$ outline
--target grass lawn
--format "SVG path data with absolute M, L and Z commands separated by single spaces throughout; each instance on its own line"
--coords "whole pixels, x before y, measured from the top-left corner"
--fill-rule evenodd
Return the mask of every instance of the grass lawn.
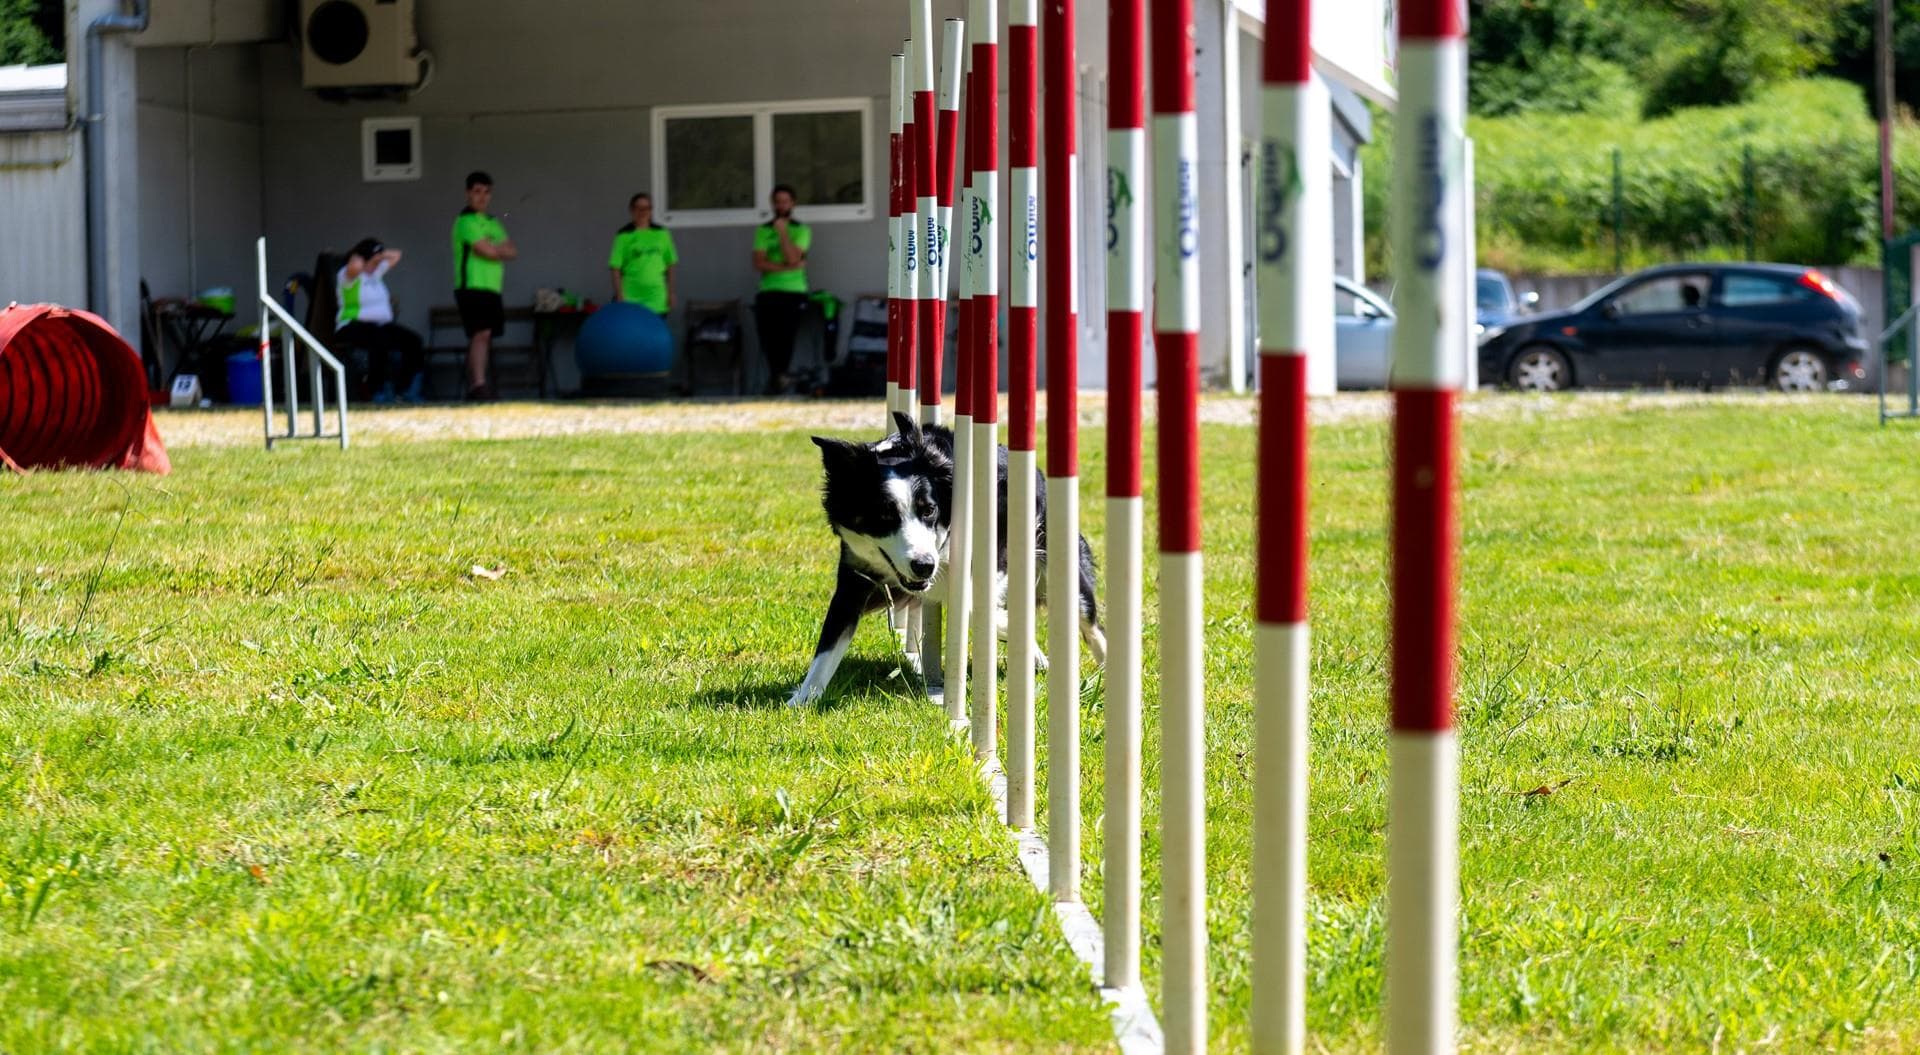
M 0 480 L 0 927 L 0 1050 L 980 1051 L 1101 1049 L 1109 1037 L 1100 1006 L 1012 855 L 963 751 L 901 673 L 878 621 L 863 629 L 824 709 L 795 713 L 776 706 L 802 674 L 831 583 L 832 549 L 816 508 L 817 450 L 795 431 L 385 443 L 356 450 L 181 447 L 168 479 L 66 473 Z M 1834 400 L 1632 406 L 1583 400 L 1467 417 L 1460 701 L 1463 1036 L 1479 1051 L 1906 1050 L 1920 1044 L 1920 582 L 1913 536 L 1920 435 L 1876 428 L 1864 403 Z M 1360 418 L 1316 429 L 1311 1029 L 1328 1050 L 1377 1049 L 1384 870 L 1384 421 Z M 1251 429 L 1207 428 L 1209 876 L 1215 1040 L 1244 1049 L 1249 970 Z M 1157 687 L 1149 664 L 1146 918 L 1157 928 Z M 1085 787 L 1089 898 L 1098 898 L 1099 773 Z M 1100 436 L 1087 437 L 1088 529 L 1099 553 Z M 1085 758 L 1098 766 L 1101 731 L 1097 676 L 1084 707 Z

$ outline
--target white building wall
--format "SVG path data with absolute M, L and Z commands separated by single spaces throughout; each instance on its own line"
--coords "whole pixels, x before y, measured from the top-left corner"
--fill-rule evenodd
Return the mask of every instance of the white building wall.
M 452 300 L 448 227 L 462 203 L 461 177 L 474 167 L 491 171 L 498 182 L 495 204 L 522 250 L 508 271 L 508 298 L 525 303 L 539 286 L 563 286 L 602 300 L 608 295 L 605 252 L 631 193 L 650 188 L 652 107 L 852 96 L 873 100 L 870 186 L 877 216 L 884 215 L 886 59 L 905 29 L 905 4 L 821 0 L 802 13 L 783 13 L 759 0 L 577 0 L 537 11 L 512 0 L 420 0 L 419 38 L 435 57 L 434 80 L 407 100 L 332 102 L 300 88 L 299 52 L 288 43 L 149 48 L 142 60 L 138 131 L 146 147 L 133 188 L 151 236 L 137 240 L 139 267 L 158 293 L 187 293 L 218 284 L 251 293 L 251 239 L 259 232 L 270 238 L 270 283 L 311 267 L 316 253 L 374 234 L 410 254 L 392 280 L 403 322 L 424 328 L 427 308 Z M 1229 184 L 1245 189 L 1244 143 L 1259 129 L 1257 36 L 1241 34 L 1237 85 L 1223 64 L 1225 3 L 1197 2 L 1203 249 L 1203 367 L 1210 382 L 1223 383 L 1236 331 L 1250 354 L 1255 338 L 1251 279 L 1227 252 Z M 1079 0 L 1081 206 L 1096 217 L 1104 188 L 1106 10 L 1097 0 Z M 753 228 L 678 227 L 681 299 L 752 298 L 756 280 L 748 261 Z M 817 224 L 809 271 L 814 284 L 848 297 L 884 289 L 884 223 L 876 220 Z M 425 176 L 415 183 L 365 183 L 360 176 L 360 122 L 369 116 L 419 116 Z M 1105 383 L 1103 244 L 1097 222 L 1082 223 L 1081 380 L 1091 387 Z M 190 40 L 206 22 L 210 41 L 258 31 L 242 0 L 215 0 L 169 31 L 168 40 Z M 1239 89 L 1239 131 L 1229 134 L 1227 92 Z M 963 0 L 936 0 L 936 18 L 963 14 Z M 1234 290 L 1242 291 L 1244 323 L 1233 326 Z M 1242 191 L 1242 214 L 1255 203 Z
M 406 324 L 423 328 L 429 307 L 451 302 L 450 225 L 463 203 L 463 176 L 482 168 L 497 180 L 494 204 L 522 253 L 507 269 L 507 299 L 527 303 L 538 286 L 563 286 L 603 301 L 608 297 L 607 250 L 633 192 L 650 189 L 652 106 L 866 96 L 872 105 L 869 184 L 875 220 L 816 223 L 808 270 L 811 283 L 847 298 L 885 290 L 887 56 L 898 49 L 907 24 L 905 3 L 828 0 L 786 13 L 762 0 L 704 0 L 696 5 L 655 0 L 584 0 L 541 8 L 536 18 L 512 0 L 421 0 L 419 35 L 436 59 L 432 82 L 407 101 L 330 103 L 299 87 L 298 52 L 284 44 L 259 47 L 263 169 L 261 206 L 273 280 L 312 266 L 315 252 L 375 234 L 409 255 L 390 280 Z M 752 298 L 757 282 L 750 261 L 753 226 L 675 228 L 680 299 Z M 364 183 L 360 176 L 359 129 L 363 117 L 419 115 L 425 176 L 416 183 Z M 1081 66 L 1105 66 L 1104 3 L 1079 0 Z M 935 0 L 935 19 L 964 16 L 965 0 Z M 1083 104 L 1082 123 L 1097 115 L 1096 136 L 1104 136 L 1104 110 Z M 1083 298 L 1083 312 L 1104 303 Z M 1099 245 L 1087 224 L 1086 246 Z
M 142 218 L 141 273 L 155 297 L 190 296 L 208 287 L 232 287 L 244 303 L 254 284 L 254 242 L 262 229 L 262 132 L 259 101 L 257 49 L 250 46 L 140 48 L 139 55 L 139 132 L 143 153 L 139 188 Z
M 0 232 L 4 232 L 4 246 L 0 248 L 0 304 L 47 302 L 84 307 L 87 299 L 84 226 L 84 168 L 79 133 L 58 131 L 0 135 Z

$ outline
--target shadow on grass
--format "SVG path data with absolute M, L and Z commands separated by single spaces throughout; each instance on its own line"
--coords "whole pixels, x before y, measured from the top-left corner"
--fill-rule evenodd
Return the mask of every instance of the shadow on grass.
M 898 658 L 850 657 L 841 664 L 826 692 L 814 707 L 819 710 L 837 710 L 854 697 L 868 695 L 901 700 L 924 699 L 925 691 L 921 679 Z M 784 706 L 806 673 L 802 667 L 792 679 L 718 687 L 700 692 L 690 698 L 689 706 L 721 710 L 777 709 Z

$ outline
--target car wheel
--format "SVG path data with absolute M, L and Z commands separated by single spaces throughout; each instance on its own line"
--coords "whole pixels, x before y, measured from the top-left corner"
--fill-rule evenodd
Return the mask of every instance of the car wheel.
M 1521 350 L 1512 361 L 1509 368 L 1509 382 L 1522 391 L 1551 392 L 1572 388 L 1573 378 L 1570 364 L 1561 352 L 1546 346 L 1531 346 Z
M 1773 386 L 1783 392 L 1825 391 L 1828 379 L 1828 370 L 1824 359 L 1814 351 L 1804 348 L 1788 349 L 1776 359 L 1770 372 Z

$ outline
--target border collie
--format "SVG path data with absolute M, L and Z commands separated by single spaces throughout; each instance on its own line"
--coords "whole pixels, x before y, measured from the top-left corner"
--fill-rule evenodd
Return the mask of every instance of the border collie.
M 954 472 L 952 431 L 939 425 L 923 428 L 905 414 L 894 413 L 898 433 L 866 445 L 816 436 L 812 440 L 821 448 L 825 475 L 823 503 L 829 524 L 841 542 L 836 586 L 809 671 L 788 702 L 791 707 L 813 703 L 821 697 L 841 662 L 862 616 L 897 602 L 943 602 L 946 592 L 945 560 L 951 519 Z M 1105 662 L 1105 642 L 1095 606 L 1095 570 L 1090 545 L 1083 536 L 1078 540 L 1079 628 L 1094 661 Z M 1007 450 L 998 448 L 996 625 L 1002 638 L 1006 634 L 1005 591 L 1007 568 Z M 1036 594 L 1044 600 L 1047 552 L 1044 480 L 1037 480 Z

